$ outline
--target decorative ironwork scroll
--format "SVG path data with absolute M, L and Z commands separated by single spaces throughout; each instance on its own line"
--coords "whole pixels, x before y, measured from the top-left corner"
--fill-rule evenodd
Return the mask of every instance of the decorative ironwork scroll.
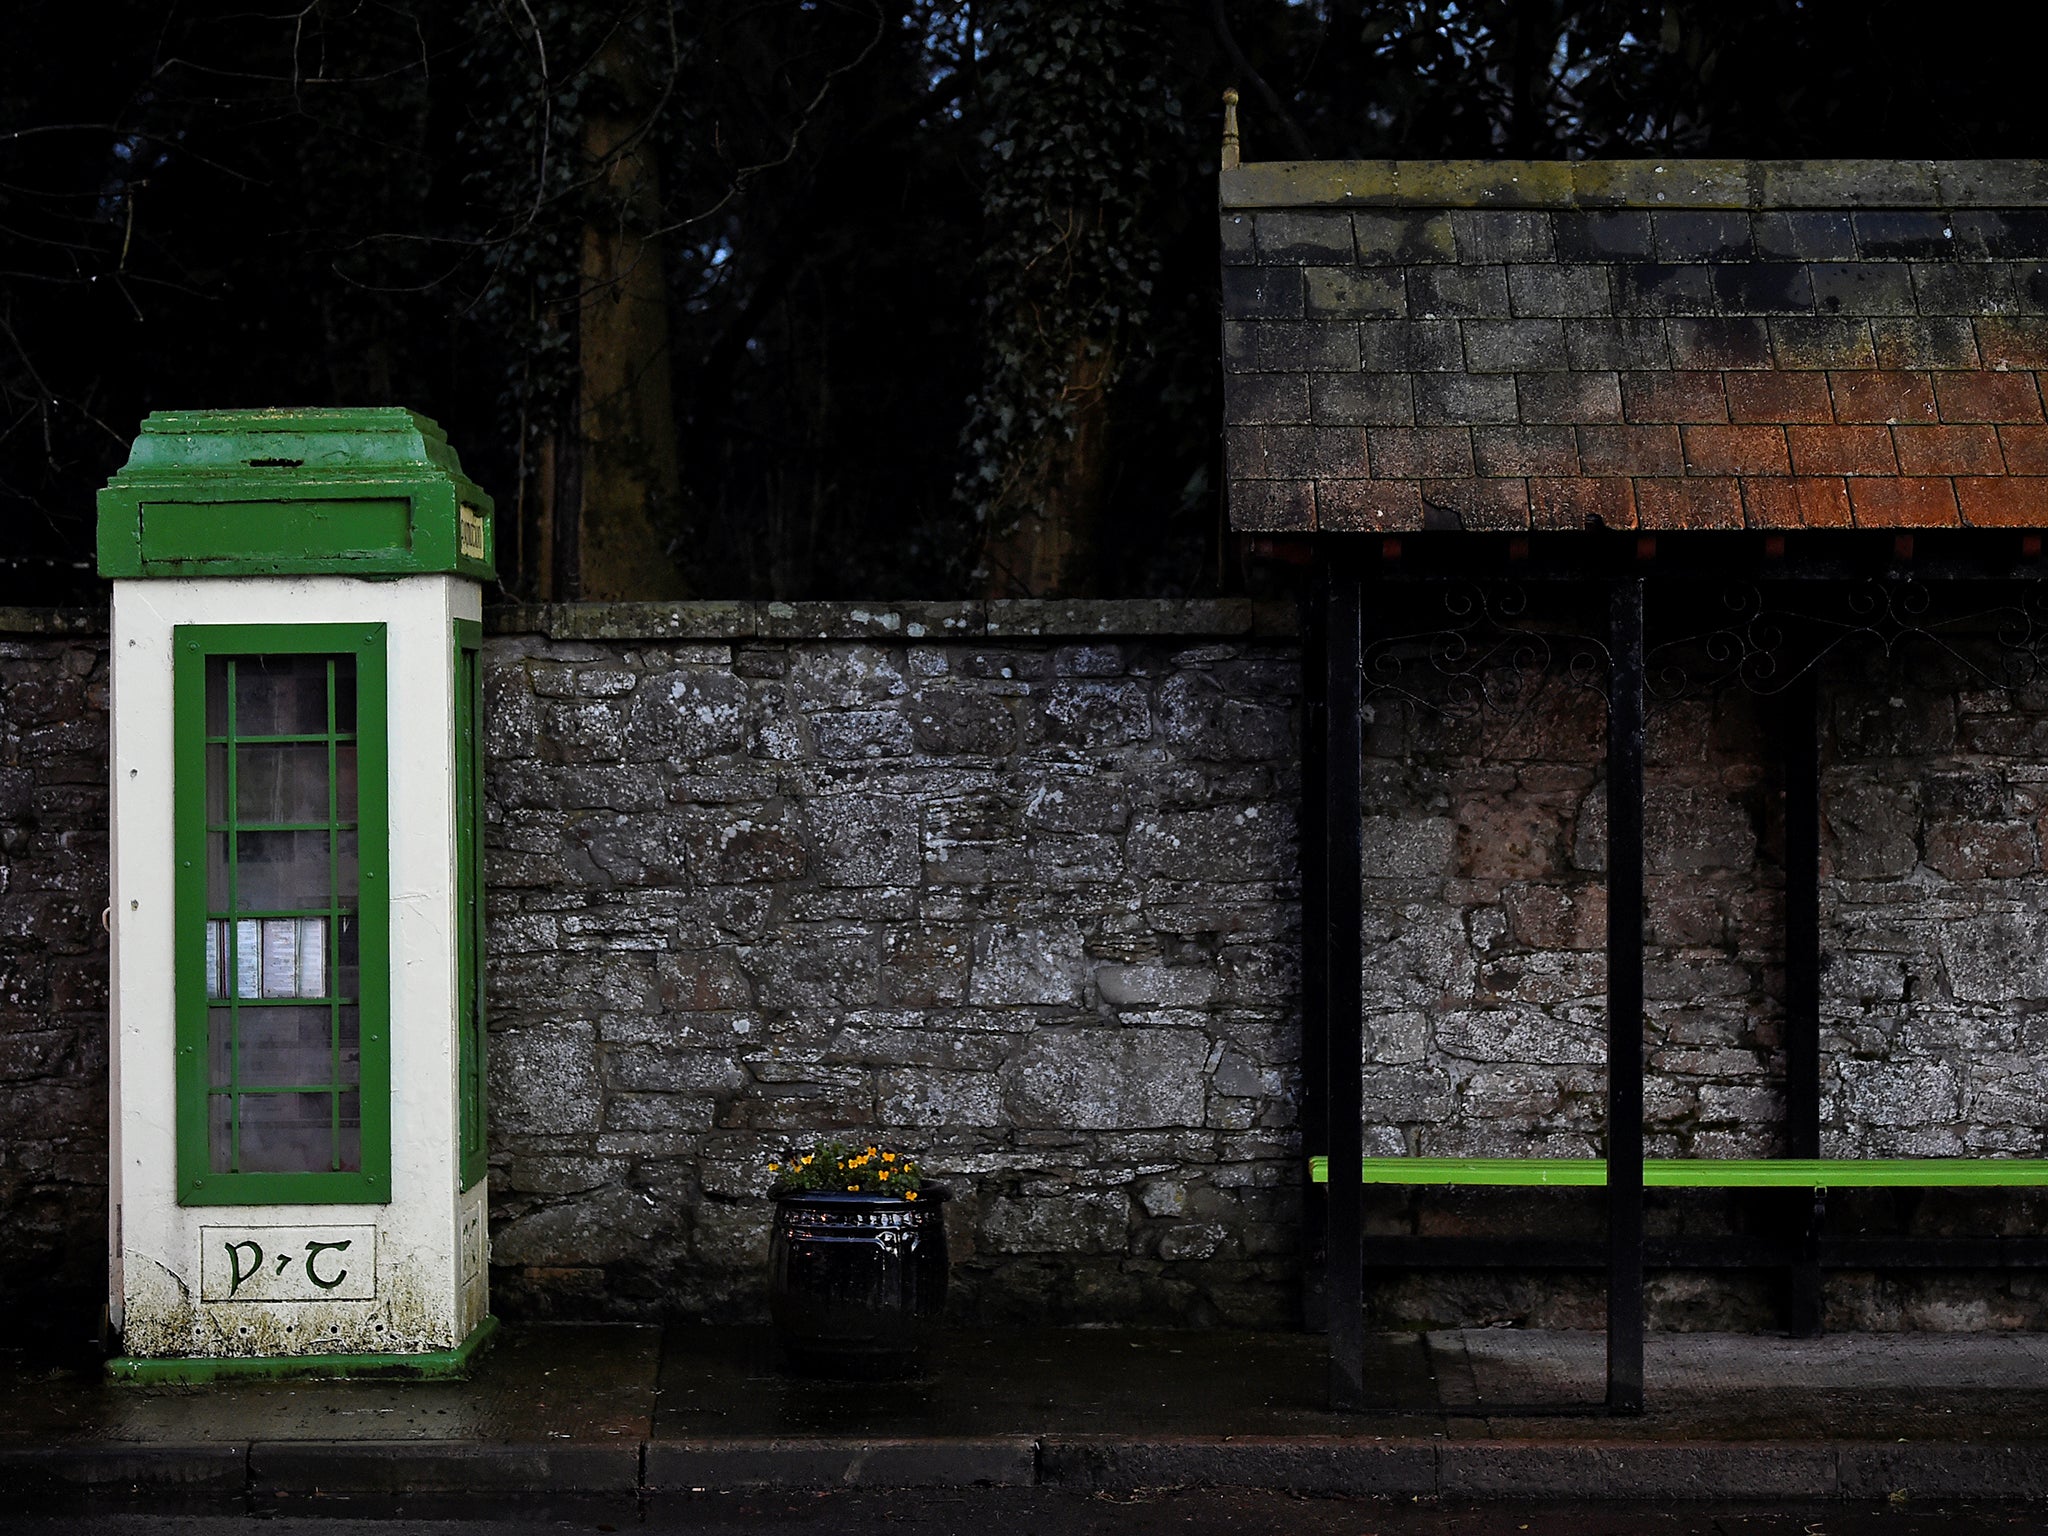
M 1604 696 L 1608 664 L 1607 646 L 1573 626 L 1586 620 L 1577 610 L 1539 616 L 1533 611 L 1528 589 L 1514 582 L 1432 584 L 1424 606 L 1398 615 L 1398 626 L 1367 635 L 1363 658 L 1364 699 L 1395 698 L 1450 719 L 1472 720 L 1484 715 L 1518 719 L 1537 703 L 1553 680 Z
M 2019 688 L 2048 675 L 2048 582 L 1990 584 L 1925 581 L 1906 577 L 1842 582 L 1730 586 L 1718 594 L 1716 614 L 1702 628 L 1652 644 L 1648 658 L 1648 690 L 1660 702 L 1732 685 L 1764 697 L 1779 694 L 1833 657 L 1848 656 L 1892 662 L 1908 651 L 1923 648 L 1989 688 Z

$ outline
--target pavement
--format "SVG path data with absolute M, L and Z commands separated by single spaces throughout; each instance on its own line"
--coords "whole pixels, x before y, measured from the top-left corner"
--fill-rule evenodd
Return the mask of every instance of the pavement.
M 1501 1328 L 1373 1338 L 1374 1409 L 1341 1415 L 1326 1408 L 1323 1339 L 1309 1334 L 1085 1329 L 946 1332 L 920 1381 L 847 1385 L 785 1378 L 762 1329 L 533 1324 L 506 1326 L 462 1382 L 241 1382 L 198 1387 L 142 1386 L 0 1353 L 0 1513 L 134 1508 L 219 1514 L 518 1513 L 521 1517 L 641 1519 L 715 1490 L 1039 1489 L 1111 1497 L 1165 1489 L 1231 1488 L 1457 1505 L 1541 1501 L 1790 1505 L 1990 1500 L 2048 1504 L 2048 1335 L 1837 1335 L 1817 1340 L 1710 1334 L 1652 1335 L 1646 1352 L 1647 1412 L 1628 1419 L 1598 1413 L 1603 1343 L 1598 1334 Z

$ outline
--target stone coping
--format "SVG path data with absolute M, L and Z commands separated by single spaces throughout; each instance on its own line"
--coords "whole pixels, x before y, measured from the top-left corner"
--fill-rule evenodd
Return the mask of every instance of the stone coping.
M 109 611 L 103 607 L 44 608 L 0 605 L 0 634 L 28 636 L 103 636 L 108 633 Z
M 486 628 L 496 634 L 540 634 L 556 640 L 698 640 L 749 639 L 882 641 L 1109 637 L 1238 638 L 1293 638 L 1300 632 L 1296 605 L 1289 600 L 1211 599 L 997 600 L 874 602 L 693 601 L 514 605 L 486 611 Z
M 720 640 L 724 639 L 909 640 L 1072 638 L 1086 637 L 1293 638 L 1299 634 L 1298 612 L 1291 600 L 1201 599 L 1003 600 L 788 603 L 768 601 L 615 602 L 508 605 L 486 608 L 485 627 L 493 634 L 538 634 L 561 640 Z M 108 615 L 105 608 L 40 608 L 0 606 L 0 636 L 99 636 L 108 633 Z
M 1278 161 L 1246 164 L 1220 172 L 1220 202 L 1224 209 L 1360 206 L 1455 208 L 1627 208 L 1794 209 L 2048 207 L 2048 160 L 1641 160 L 1580 161 L 1438 160 Z

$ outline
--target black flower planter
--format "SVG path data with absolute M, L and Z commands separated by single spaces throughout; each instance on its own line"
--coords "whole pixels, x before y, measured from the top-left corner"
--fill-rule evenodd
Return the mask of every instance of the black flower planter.
M 897 1196 L 817 1192 L 778 1197 L 770 1249 L 771 1311 L 776 1337 L 789 1370 L 801 1375 L 863 1380 L 887 1380 L 917 1374 L 924 1338 L 943 1309 L 948 1273 L 942 1190 L 926 1186 L 913 1203 Z

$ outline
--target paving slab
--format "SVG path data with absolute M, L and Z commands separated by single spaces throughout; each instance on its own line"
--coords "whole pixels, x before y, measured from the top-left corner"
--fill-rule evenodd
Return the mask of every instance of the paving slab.
M 671 1327 L 663 1360 L 653 1439 L 889 1433 L 920 1436 L 1177 1432 L 1200 1435 L 1331 1434 L 1364 1429 L 1376 1413 L 1435 1413 L 1438 1400 L 1423 1339 L 1415 1335 L 1381 1335 L 1371 1341 L 1378 1403 L 1365 1414 L 1333 1414 L 1326 1405 L 1326 1347 L 1320 1336 L 1306 1334 L 1110 1329 L 960 1330 L 942 1333 L 925 1376 L 901 1383 L 842 1383 L 793 1379 L 781 1373 L 766 1329 Z
M 229 1382 L 206 1387 L 145 1386 L 0 1360 L 0 1497 L 228 1506 L 252 1512 L 463 1509 L 474 1498 L 557 1512 L 666 1508 L 719 1489 L 1052 1489 L 1114 1499 L 1171 1487 L 1248 1487 L 1337 1496 L 1481 1502 L 1680 1500 L 1696 1503 L 1944 1499 L 2048 1500 L 2048 1336 L 1846 1335 L 1811 1341 L 1728 1335 L 1657 1335 L 1646 1353 L 1649 1412 L 1627 1419 L 1596 1412 L 1604 1344 L 1599 1334 L 1484 1329 L 1372 1338 L 1370 1409 L 1338 1414 L 1326 1407 L 1324 1343 L 1318 1335 L 1097 1329 L 948 1330 L 919 1380 L 869 1384 L 798 1380 L 782 1373 L 765 1329 L 528 1324 L 508 1327 L 465 1382 Z
M 655 1441 L 646 1446 L 645 1489 L 651 1495 L 745 1488 L 907 1487 L 911 1488 L 1028 1487 L 1038 1483 L 1038 1440 L 1022 1436 L 777 1438 L 753 1437 Z
M 1843 1334 L 1811 1339 L 1723 1333 L 1652 1334 L 1645 1340 L 1645 1391 L 1650 1398 L 1667 1406 L 1785 1391 L 1804 1393 L 1875 1392 L 1897 1394 L 1933 1390 L 1953 1394 L 2048 1390 L 2048 1335 Z M 1570 1398 L 1597 1401 L 1604 1391 L 1604 1335 L 1582 1330 L 1475 1329 L 1431 1333 L 1427 1344 L 1442 1376 L 1440 1400 L 1446 1408 Z
M 428 1382 L 363 1381 L 299 1382 L 228 1381 L 201 1386 L 154 1386 L 109 1381 L 97 1376 L 0 1364 L 0 1448 L 25 1442 L 154 1445 L 267 1441 L 470 1441 L 483 1443 L 605 1441 L 636 1445 L 647 1437 L 652 1422 L 661 1330 L 646 1326 L 594 1324 L 502 1329 L 465 1380 Z

